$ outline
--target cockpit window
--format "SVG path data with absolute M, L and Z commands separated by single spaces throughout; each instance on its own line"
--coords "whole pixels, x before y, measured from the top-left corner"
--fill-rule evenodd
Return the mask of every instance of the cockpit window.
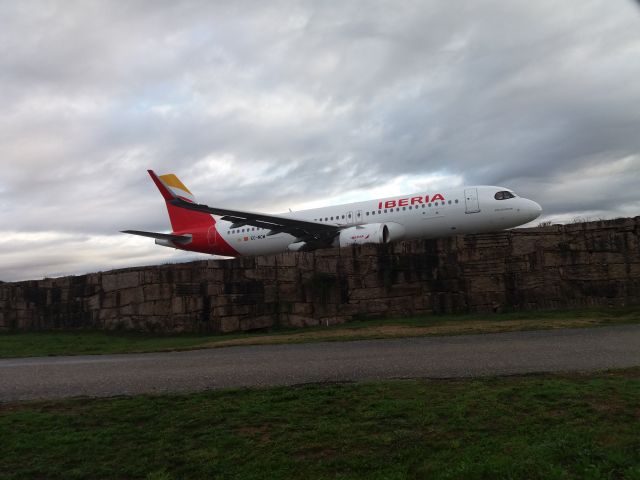
M 503 200 L 511 198 L 515 198 L 514 194 L 508 191 L 500 191 L 495 194 L 494 198 L 497 200 Z

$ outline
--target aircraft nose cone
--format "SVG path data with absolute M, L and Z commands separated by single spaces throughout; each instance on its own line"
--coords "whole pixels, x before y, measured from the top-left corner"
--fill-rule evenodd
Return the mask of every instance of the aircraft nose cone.
M 530 221 L 531 221 L 537 218 L 541 215 L 542 211 L 542 208 L 537 202 L 530 200 L 528 202 L 528 207 L 527 209 L 530 216 Z
M 533 207 L 535 212 L 536 211 L 539 215 L 540 214 L 542 213 L 542 209 L 541 205 L 534 201 L 531 201 Z

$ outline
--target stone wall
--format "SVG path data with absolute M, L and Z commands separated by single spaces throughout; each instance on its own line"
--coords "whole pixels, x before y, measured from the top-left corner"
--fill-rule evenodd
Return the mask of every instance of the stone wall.
M 460 312 L 492 312 L 590 306 L 620 306 L 640 304 L 640 217 L 634 218 L 516 230 L 487 234 L 465 235 L 435 240 L 417 240 L 385 245 L 376 245 L 220 261 L 208 260 L 189 263 L 125 269 L 77 276 L 0 284 L 0 330 L 100 329 L 175 332 L 228 332 L 279 326 L 299 326 L 340 323 L 355 318 Z

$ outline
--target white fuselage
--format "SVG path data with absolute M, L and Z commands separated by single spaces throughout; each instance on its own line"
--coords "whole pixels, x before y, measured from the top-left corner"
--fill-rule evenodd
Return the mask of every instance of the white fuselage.
M 507 229 L 528 223 L 538 217 L 542 210 L 539 204 L 531 200 L 516 196 L 510 189 L 490 186 L 473 186 L 402 196 L 398 196 L 281 214 L 280 216 L 301 220 L 325 223 L 342 227 L 372 224 L 385 224 L 392 228 L 394 233 L 394 239 L 433 238 L 468 233 L 479 233 Z M 295 237 L 286 233 L 268 235 L 269 230 L 250 226 L 231 229 L 232 222 L 217 220 L 216 229 L 222 238 L 241 255 L 259 255 L 286 251 L 296 241 Z M 513 197 L 501 199 L 495 197 L 507 191 Z

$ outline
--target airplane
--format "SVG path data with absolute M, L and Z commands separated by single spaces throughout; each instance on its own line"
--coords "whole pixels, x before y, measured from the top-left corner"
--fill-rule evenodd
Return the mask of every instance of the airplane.
M 515 227 L 536 219 L 542 212 L 541 206 L 533 200 L 520 197 L 508 188 L 492 186 L 473 186 L 439 190 L 278 214 L 270 214 L 213 207 L 197 203 L 193 194 L 174 174 L 157 175 L 151 170 L 147 171 L 165 200 L 173 233 L 160 233 L 125 229 L 124 233 L 154 238 L 157 245 L 183 250 L 230 257 L 265 255 L 289 251 L 310 251 L 322 248 L 367 244 L 380 244 L 417 238 L 435 238 L 468 233 L 483 233 Z

